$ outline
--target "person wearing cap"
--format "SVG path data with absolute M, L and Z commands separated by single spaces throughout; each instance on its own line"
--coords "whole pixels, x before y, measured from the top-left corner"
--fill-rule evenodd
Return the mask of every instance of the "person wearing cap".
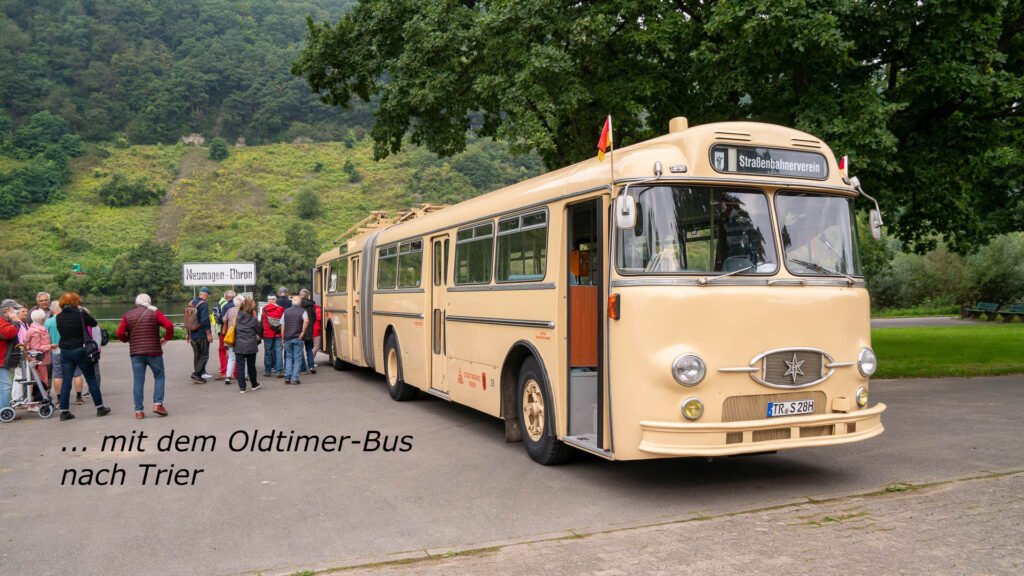
M 263 329 L 264 353 L 264 377 L 270 377 L 272 373 L 278 377 L 284 378 L 284 369 L 283 346 L 281 338 L 280 320 L 284 310 L 278 305 L 276 296 L 270 294 L 267 299 L 267 304 L 263 307 L 260 320 Z
M 191 303 L 196 309 L 199 325 L 196 330 L 188 332 L 187 338 L 193 350 L 194 362 L 194 370 L 190 378 L 193 383 L 204 384 L 208 381 L 202 376 L 206 373 L 206 365 L 208 361 L 210 344 L 213 340 L 209 308 L 207 301 L 211 295 L 211 290 L 206 287 L 201 287 L 197 298 L 193 299 Z
M 22 306 L 13 299 L 5 299 L 0 304 L 0 409 L 8 407 L 10 403 L 12 388 L 12 370 L 8 368 L 3 368 L 7 355 L 17 344 L 19 328 L 17 324 L 17 314 Z
M 283 309 L 288 309 L 292 304 L 288 289 L 283 286 L 278 289 L 277 298 L 276 304 Z

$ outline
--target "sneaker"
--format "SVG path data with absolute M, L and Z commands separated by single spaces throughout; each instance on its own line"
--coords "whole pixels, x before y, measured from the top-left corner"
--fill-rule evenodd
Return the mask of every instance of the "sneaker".
M 135 414 L 136 419 L 143 419 L 144 417 L 144 412 L 142 411 L 136 411 Z
M 290 383 L 293 385 L 299 385 L 301 382 L 298 380 L 294 380 Z
M 97 408 L 97 417 L 105 416 L 111 412 L 111 410 L 109 407 L 101 406 Z
M 261 383 L 256 383 L 256 384 L 252 386 L 251 390 L 254 391 L 255 391 L 260 389 L 262 385 Z
M 214 379 L 219 381 L 225 379 L 225 375 L 224 374 L 220 374 L 216 376 L 215 375 Z
M 155 404 L 152 410 L 153 412 L 161 416 L 167 416 L 168 414 L 167 410 L 160 404 Z
M 67 411 L 62 411 L 59 418 L 62 421 L 70 420 L 75 418 L 75 416 L 71 413 Z
M 285 385 L 291 385 L 292 383 L 293 382 L 289 379 L 286 379 L 284 382 Z
M 240 390 L 240 394 L 244 394 L 247 392 L 244 390 Z
M 202 375 L 203 380 L 212 378 L 213 377 L 209 374 L 204 372 Z
M 82 395 L 83 397 L 87 397 L 91 396 L 91 392 L 87 390 L 85 391 L 84 391 Z
M 74 403 L 77 405 L 83 405 L 84 403 L 83 398 L 79 396 L 78 398 L 77 396 Z
M 232 382 L 231 378 L 224 378 L 224 382 L 226 385 L 230 385 Z
M 310 374 L 316 374 L 316 370 L 317 369 L 313 368 L 309 370 Z
M 193 376 L 191 377 L 190 378 L 191 382 L 195 383 L 196 384 L 206 384 L 207 382 L 206 380 L 202 378 L 198 378 L 194 376 Z

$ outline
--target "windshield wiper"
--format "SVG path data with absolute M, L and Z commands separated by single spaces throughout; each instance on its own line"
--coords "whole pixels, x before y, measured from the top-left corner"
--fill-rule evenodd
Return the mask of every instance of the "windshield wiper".
M 856 279 L 844 273 L 822 266 L 818 264 L 792 258 L 788 258 L 789 261 L 801 265 L 809 270 L 825 274 L 842 276 L 847 279 L 850 285 L 856 284 Z
M 724 274 L 716 276 L 709 278 L 702 278 L 698 280 L 698 285 L 705 286 L 719 279 L 734 275 L 753 269 L 756 265 L 752 265 L 747 267 L 740 269 Z

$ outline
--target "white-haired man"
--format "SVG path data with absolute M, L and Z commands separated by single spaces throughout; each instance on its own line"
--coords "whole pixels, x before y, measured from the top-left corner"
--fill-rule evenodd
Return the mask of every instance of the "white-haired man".
M 133 373 L 135 414 L 137 419 L 142 419 L 144 415 L 143 396 L 147 365 L 153 372 L 154 376 L 153 412 L 161 416 L 166 416 L 167 412 L 164 406 L 165 376 L 162 346 L 174 338 L 174 326 L 151 302 L 151 298 L 146 294 L 139 294 L 135 301 L 137 307 L 125 313 L 115 335 L 119 340 L 130 344 L 130 354 Z M 160 327 L 164 328 L 164 335 L 162 340 L 159 334 Z

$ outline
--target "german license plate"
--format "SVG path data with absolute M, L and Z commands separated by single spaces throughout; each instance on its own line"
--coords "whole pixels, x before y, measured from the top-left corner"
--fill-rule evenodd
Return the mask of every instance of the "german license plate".
M 814 413 L 814 400 L 792 400 L 794 401 L 771 402 L 767 403 L 767 417 L 774 417 L 810 414 Z

